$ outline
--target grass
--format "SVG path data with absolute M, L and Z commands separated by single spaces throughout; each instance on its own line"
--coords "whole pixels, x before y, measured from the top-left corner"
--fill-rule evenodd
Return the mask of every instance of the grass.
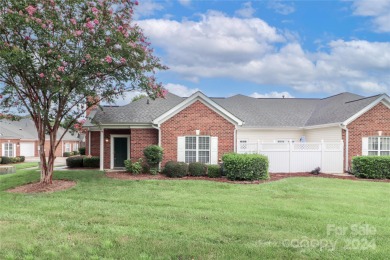
M 125 181 L 106 178 L 100 171 L 68 171 L 56 172 L 55 177 L 76 180 L 78 184 L 70 190 L 47 194 L 10 194 L 3 190 L 40 179 L 35 170 L 23 170 L 15 174 L 0 176 L 0 259 L 210 259 L 294 259 L 386 259 L 390 254 L 390 227 L 389 223 L 390 209 L 390 183 L 314 178 L 293 178 L 257 185 L 238 185 L 205 181 L 160 180 L 140 181 Z M 330 246 L 329 242 L 336 243 L 334 251 Z M 333 232 L 336 227 L 339 232 Z
M 36 162 L 25 162 L 21 163 L 13 164 L 14 167 L 15 165 L 16 170 L 20 170 L 30 168 L 36 167 L 36 168 L 38 167 L 38 163 Z

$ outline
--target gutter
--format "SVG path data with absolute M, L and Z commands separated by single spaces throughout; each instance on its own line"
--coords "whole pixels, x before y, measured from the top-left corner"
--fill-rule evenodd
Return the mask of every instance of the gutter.
M 348 126 L 342 123 L 338 126 L 340 126 L 340 128 L 346 131 L 346 135 L 345 150 L 345 171 L 348 172 L 349 170 L 348 166 L 349 164 L 348 158 L 349 152 L 348 154 L 349 148 L 349 132 L 347 127 Z

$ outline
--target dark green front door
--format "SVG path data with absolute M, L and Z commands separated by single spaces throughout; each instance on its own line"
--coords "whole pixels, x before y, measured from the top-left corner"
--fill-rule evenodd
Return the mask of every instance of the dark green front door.
M 128 143 L 127 138 L 117 137 L 115 137 L 114 140 L 114 167 L 124 167 L 124 161 L 128 159 Z

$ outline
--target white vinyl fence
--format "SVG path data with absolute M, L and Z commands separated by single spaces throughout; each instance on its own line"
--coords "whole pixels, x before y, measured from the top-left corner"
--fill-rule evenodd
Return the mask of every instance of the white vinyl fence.
M 343 142 L 316 142 L 294 143 L 290 142 L 282 143 L 247 142 L 238 140 L 237 151 L 239 153 L 246 153 L 267 155 L 269 162 L 269 172 L 274 173 L 309 172 L 317 167 L 321 167 L 321 172 L 328 173 L 343 173 Z

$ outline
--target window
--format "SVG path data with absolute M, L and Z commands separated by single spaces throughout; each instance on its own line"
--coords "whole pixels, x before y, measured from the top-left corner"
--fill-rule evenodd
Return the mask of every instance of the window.
M 10 157 L 14 157 L 14 144 L 12 143 L 4 143 L 3 146 L 3 156 Z
M 71 152 L 70 143 L 65 143 L 65 152 Z
M 369 137 L 368 140 L 368 155 L 390 155 L 390 137 Z
M 196 162 L 209 163 L 210 161 L 210 137 L 208 136 L 188 136 L 186 137 L 185 138 L 185 162 L 187 163 Z
M 74 143 L 73 145 L 73 149 L 74 151 L 78 151 L 78 146 L 79 144 L 78 143 Z

